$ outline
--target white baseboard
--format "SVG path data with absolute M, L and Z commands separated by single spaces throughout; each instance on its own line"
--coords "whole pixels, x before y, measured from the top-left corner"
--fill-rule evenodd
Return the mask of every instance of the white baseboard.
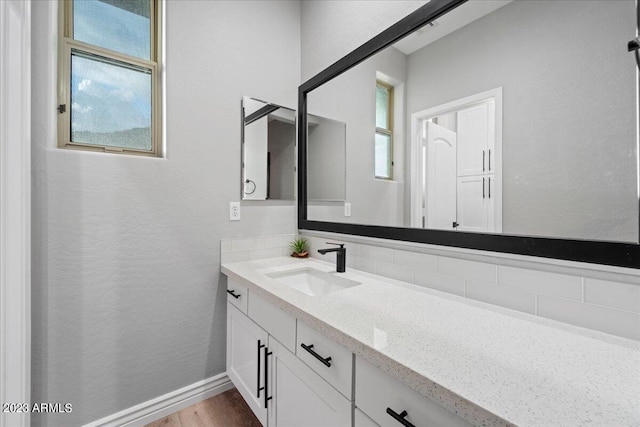
M 206 399 L 233 388 L 233 385 L 225 372 L 216 376 L 203 380 L 124 410 L 88 424 L 82 427 L 114 427 L 118 426 L 129 427 L 140 427 Z

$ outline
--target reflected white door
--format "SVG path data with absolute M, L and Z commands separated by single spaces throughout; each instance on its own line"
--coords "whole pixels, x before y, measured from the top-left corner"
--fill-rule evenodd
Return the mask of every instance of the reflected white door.
M 474 176 L 464 176 L 458 178 L 458 187 L 457 191 L 458 205 L 458 231 L 482 232 L 487 231 L 488 223 L 488 211 L 487 206 L 488 202 L 487 193 L 487 177 L 479 174 Z
M 426 228 L 451 230 L 456 219 L 456 152 L 457 136 L 455 132 L 428 121 L 423 121 L 423 166 L 423 187 L 425 191 L 424 215 L 425 219 L 424 224 Z
M 244 199 L 248 199 L 265 200 L 267 196 L 267 161 L 268 139 L 268 118 L 265 116 L 245 126 L 244 131 L 244 195 Z
M 490 158 L 495 152 L 495 135 L 495 127 L 494 118 L 495 103 L 492 101 L 487 101 L 461 110 L 457 112 L 458 152 L 458 176 L 462 176 L 477 175 L 490 172 L 495 165 Z

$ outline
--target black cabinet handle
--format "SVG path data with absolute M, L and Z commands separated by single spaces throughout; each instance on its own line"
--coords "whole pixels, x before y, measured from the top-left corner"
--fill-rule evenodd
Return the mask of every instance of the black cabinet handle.
M 482 197 L 484 200 L 485 196 L 485 179 L 483 176 L 482 181 Z
M 269 352 L 267 347 L 265 345 L 264 348 L 264 391 L 265 389 L 264 396 L 264 408 L 267 409 L 268 407 L 268 401 L 272 399 L 272 395 L 271 397 L 266 396 L 268 395 L 268 356 L 272 355 L 272 352 Z
M 392 410 L 391 408 L 387 407 L 386 409 L 386 413 L 393 417 L 393 418 L 404 426 L 407 427 L 414 427 L 416 426 L 404 418 L 408 415 L 408 411 L 404 410 L 399 414 Z
M 482 150 L 482 155 L 483 161 L 482 159 L 483 167 L 483 173 L 485 170 L 485 150 Z
M 491 171 L 491 149 L 489 149 L 488 152 L 488 170 Z
M 257 351 L 257 398 L 261 397 L 260 396 L 260 391 L 265 389 L 265 387 L 260 387 L 260 350 L 265 347 L 265 344 L 262 344 L 260 339 L 257 343 L 258 344 Z
M 241 295 L 240 294 L 236 294 L 235 291 L 236 290 L 227 290 L 227 294 L 228 293 L 233 296 L 233 297 L 237 299 L 241 297 Z
M 328 367 L 331 367 L 331 363 L 330 363 L 332 359 L 331 357 L 325 358 L 322 357 L 317 353 L 313 350 L 314 345 L 307 345 L 303 343 L 301 343 L 301 347 L 311 354 L 312 355 L 321 362 Z

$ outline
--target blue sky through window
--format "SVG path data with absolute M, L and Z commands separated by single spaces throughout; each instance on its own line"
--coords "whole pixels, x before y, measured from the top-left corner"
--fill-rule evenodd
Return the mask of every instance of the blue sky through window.
M 152 80 L 150 72 L 124 67 L 108 61 L 73 53 L 71 64 L 71 128 L 73 141 L 100 145 L 123 146 L 129 148 L 151 149 Z M 150 26 L 148 18 L 97 0 L 75 0 L 74 5 L 74 38 L 78 40 L 125 53 L 148 59 L 150 47 L 149 30 Z
M 145 59 L 150 59 L 150 18 L 123 9 L 97 0 L 75 0 L 74 5 L 74 39 L 80 41 Z M 149 0 L 139 0 L 139 3 L 149 4 Z

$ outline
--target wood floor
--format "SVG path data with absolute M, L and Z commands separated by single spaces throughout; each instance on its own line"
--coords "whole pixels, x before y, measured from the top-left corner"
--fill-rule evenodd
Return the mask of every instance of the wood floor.
M 144 427 L 261 427 L 260 423 L 237 390 L 234 388 L 225 392 L 193 405 L 147 425 Z

